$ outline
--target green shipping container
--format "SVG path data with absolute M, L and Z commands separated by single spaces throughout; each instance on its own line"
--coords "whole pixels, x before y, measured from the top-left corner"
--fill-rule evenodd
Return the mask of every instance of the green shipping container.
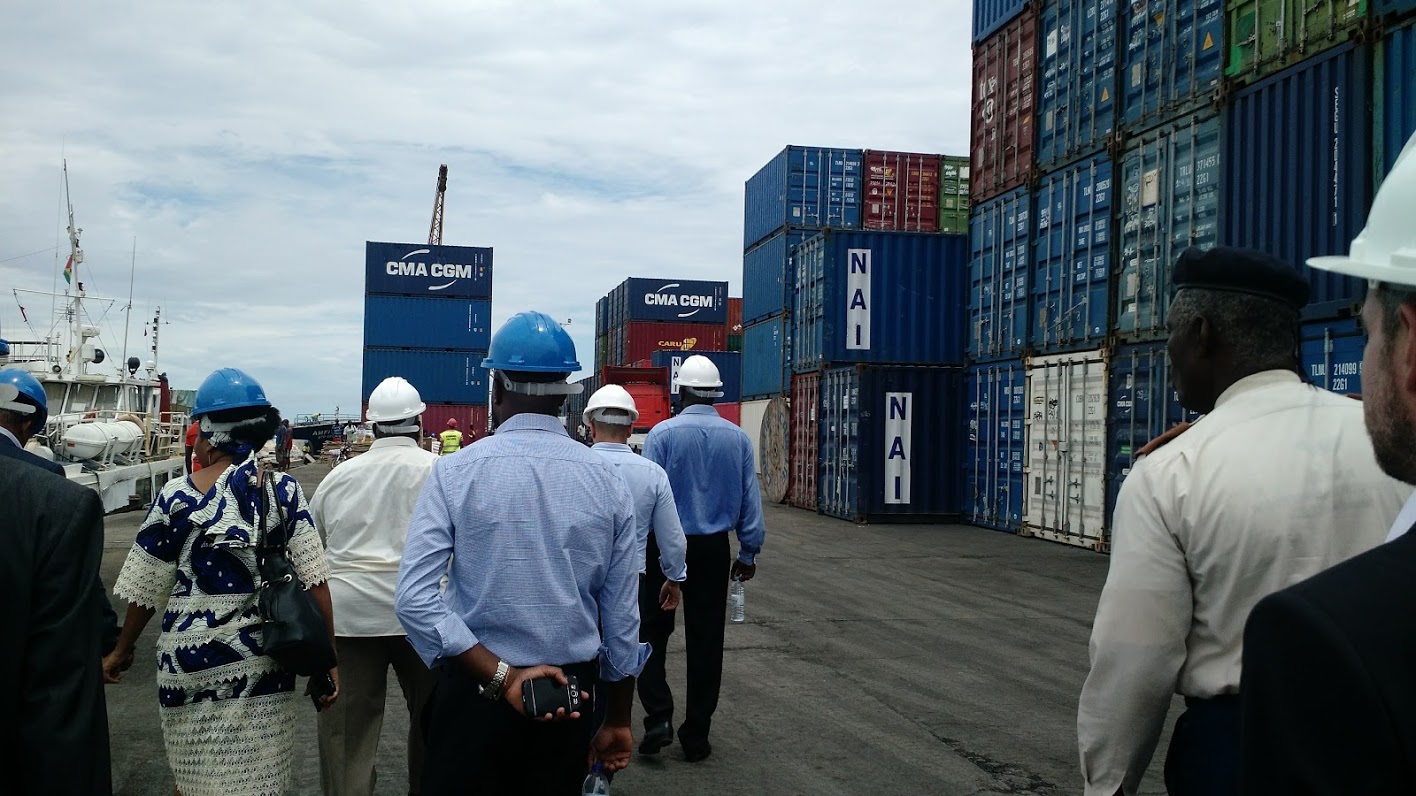
M 743 335 L 739 333 L 740 334 L 729 334 L 727 337 L 727 351 L 732 352 L 742 352 L 742 345 Z
M 1368 15 L 1368 0 L 1230 0 L 1226 4 L 1227 54 L 1225 76 L 1240 84 L 1246 84 L 1281 70 L 1348 41 Z
M 939 233 L 968 234 L 969 196 L 969 157 L 943 156 L 941 161 L 940 180 L 940 214 Z

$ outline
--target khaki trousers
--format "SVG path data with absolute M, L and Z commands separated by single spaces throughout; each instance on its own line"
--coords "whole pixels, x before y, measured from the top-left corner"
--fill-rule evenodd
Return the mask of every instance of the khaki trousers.
M 384 637 L 336 637 L 336 650 L 340 680 L 340 694 L 334 706 L 318 714 L 318 736 L 322 786 L 325 796 L 373 796 L 376 779 L 375 760 L 384 717 L 388 667 L 393 666 L 410 714 L 407 744 L 410 794 L 420 793 L 424 762 L 422 714 L 436 678 L 421 661 L 405 636 Z

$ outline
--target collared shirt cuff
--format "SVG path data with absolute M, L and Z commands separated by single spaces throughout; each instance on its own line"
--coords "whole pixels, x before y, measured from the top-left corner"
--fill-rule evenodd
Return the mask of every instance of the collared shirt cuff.
M 745 565 L 750 566 L 755 566 L 755 564 L 757 553 L 755 553 L 744 551 L 740 551 L 738 558 L 739 561 Z
M 686 562 L 678 566 L 674 571 L 664 570 L 664 574 L 667 580 L 681 583 L 686 580 L 687 572 Z
M 648 643 L 636 643 L 633 660 L 627 665 L 623 661 L 617 666 L 606 647 L 602 646 L 600 652 L 600 677 L 603 682 L 618 682 L 629 677 L 637 677 L 649 658 L 651 649 Z
M 476 646 L 478 642 L 477 638 L 457 614 L 450 613 L 433 628 L 437 634 L 441 647 L 437 657 L 441 660 L 451 659 Z

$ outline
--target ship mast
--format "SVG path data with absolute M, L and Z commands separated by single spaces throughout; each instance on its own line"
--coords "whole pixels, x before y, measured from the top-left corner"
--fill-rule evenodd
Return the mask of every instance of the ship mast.
M 67 363 L 70 376 L 77 377 L 83 374 L 83 348 L 84 342 L 82 318 L 82 306 L 84 290 L 78 278 L 78 269 L 83 260 L 83 254 L 79 240 L 82 229 L 76 226 L 67 173 L 67 160 L 63 165 L 63 172 L 68 222 L 67 228 L 71 249 L 68 272 L 66 278 L 73 288 L 69 309 L 70 319 L 70 345 Z

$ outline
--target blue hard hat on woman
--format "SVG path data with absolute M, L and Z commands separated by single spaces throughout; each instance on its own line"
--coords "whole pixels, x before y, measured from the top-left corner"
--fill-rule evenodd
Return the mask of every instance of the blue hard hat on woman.
M 36 378 L 26 371 L 16 368 L 0 369 L 0 409 L 5 409 L 31 417 L 31 433 L 42 429 L 48 417 L 47 398 L 43 388 Z
M 222 368 L 210 374 L 202 383 L 196 393 L 192 414 L 193 418 L 198 418 L 209 413 L 242 408 L 271 406 L 260 384 L 248 374 L 237 368 Z
M 527 374 L 561 374 L 565 377 L 580 369 L 573 341 L 560 324 L 544 313 L 529 311 L 515 314 L 496 332 L 491 341 L 487 355 L 482 361 L 482 367 L 496 371 L 506 389 L 528 395 L 558 395 L 579 394 L 583 389 L 583 385 L 565 383 L 564 381 L 534 382 L 514 380 L 508 373 Z
M 259 382 L 242 370 L 234 368 L 222 368 L 210 374 L 201 384 L 196 393 L 192 417 L 198 421 L 200 435 L 216 448 L 238 456 L 244 456 L 258 446 L 248 438 L 253 436 L 268 441 L 279 419 Z

